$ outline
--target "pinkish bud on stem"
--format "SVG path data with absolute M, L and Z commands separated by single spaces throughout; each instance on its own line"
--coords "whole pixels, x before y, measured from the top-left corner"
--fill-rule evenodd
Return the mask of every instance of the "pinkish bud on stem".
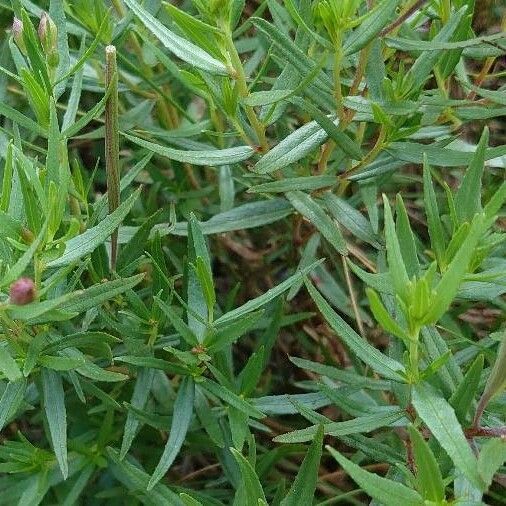
M 17 305 L 23 305 L 27 304 L 31 302 L 35 299 L 36 293 L 36 288 L 34 283 L 32 279 L 25 277 L 23 277 L 14 282 L 10 287 L 10 303 Z
M 57 66 L 59 60 L 57 38 L 57 28 L 54 22 L 46 12 L 43 12 L 41 16 L 38 28 L 38 34 L 41 44 L 46 56 L 49 66 L 53 68 Z
M 23 37 L 23 23 L 18 17 L 14 17 L 12 28 L 12 35 L 15 42 L 18 47 L 22 53 L 26 55 L 26 48 L 25 43 Z

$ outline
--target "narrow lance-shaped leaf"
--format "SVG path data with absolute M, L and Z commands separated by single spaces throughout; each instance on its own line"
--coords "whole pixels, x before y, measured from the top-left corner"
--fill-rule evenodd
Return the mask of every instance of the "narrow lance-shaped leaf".
M 116 57 L 116 49 L 114 45 L 110 45 L 105 48 L 106 67 L 105 68 L 105 79 L 106 87 L 109 91 L 110 89 L 105 108 L 105 151 L 108 201 L 110 215 L 118 208 L 120 201 L 119 149 L 119 131 L 118 108 L 118 79 Z M 111 270 L 115 271 L 118 251 L 118 232 L 116 228 L 112 233 L 111 238 L 111 249 L 110 258 Z
M 399 240 L 401 252 L 408 275 L 411 279 L 414 275 L 419 275 L 420 268 L 417 253 L 415 237 L 411 228 L 408 215 L 401 195 L 397 193 L 396 200 L 396 234 Z
M 35 253 L 41 244 L 45 236 L 48 224 L 48 222 L 46 221 L 35 239 L 30 246 L 17 261 L 6 273 L 2 280 L 0 282 L 0 287 L 4 287 L 14 281 L 21 276 L 30 263 Z
M 304 125 L 290 134 L 260 159 L 256 164 L 254 168 L 255 172 L 262 174 L 270 173 L 283 168 L 301 159 L 317 148 L 327 140 L 328 134 L 320 126 L 317 122 L 313 121 Z
M 14 382 L 9 382 L 5 388 L 0 399 L 0 430 L 2 430 L 6 424 L 16 413 L 22 402 L 26 388 L 26 378 L 21 378 Z
M 237 163 L 245 160 L 251 157 L 254 153 L 253 149 L 248 146 L 241 146 L 223 149 L 213 149 L 198 151 L 187 151 L 171 148 L 123 133 L 124 137 L 138 145 L 147 149 L 158 155 L 177 161 L 194 165 L 218 166 Z
M 155 369 L 143 368 L 139 370 L 133 392 L 131 401 L 131 405 L 134 407 L 142 410 L 147 402 L 154 376 Z M 120 459 L 123 459 L 128 452 L 133 441 L 140 422 L 138 418 L 134 416 L 133 412 L 129 411 L 127 415 L 120 454 Z
M 281 502 L 279 506 L 305 506 L 311 504 L 313 500 L 318 478 L 318 472 L 322 453 L 323 435 L 323 428 L 321 425 L 301 465 L 296 477 L 288 493 Z
M 424 498 L 434 502 L 438 504 L 442 502 L 445 496 L 445 487 L 438 463 L 430 447 L 416 428 L 411 425 L 408 428 L 410 439 L 412 445 L 417 472 L 416 474 L 419 490 L 422 494 Z
M 438 205 L 430 172 L 430 168 L 428 164 L 426 156 L 424 157 L 423 180 L 423 187 L 425 212 L 427 216 L 428 228 L 431 244 L 433 250 L 439 265 L 441 266 L 444 257 L 445 243 L 445 238 L 440 216 Z
M 215 59 L 202 49 L 172 32 L 148 12 L 138 4 L 136 0 L 125 0 L 125 3 L 155 37 L 170 51 L 178 57 L 191 65 L 213 74 L 228 75 L 228 68 L 221 62 Z
M 400 0 L 384 0 L 370 11 L 358 28 L 354 30 L 350 36 L 345 41 L 343 49 L 344 55 L 348 56 L 355 53 L 367 45 L 388 23 L 394 16 L 396 8 Z
M 194 396 L 194 390 L 195 386 L 192 377 L 185 377 L 180 385 L 175 403 L 174 402 L 173 417 L 168 440 L 163 453 L 157 466 L 147 485 L 147 489 L 150 490 L 157 484 L 171 466 L 178 454 L 184 442 L 190 423 L 193 412 Z
M 402 364 L 391 358 L 383 354 L 364 340 L 341 318 L 337 314 L 311 283 L 306 282 L 307 288 L 312 298 L 318 307 L 325 319 L 331 327 L 357 357 L 369 365 L 378 373 L 386 378 L 401 382 L 405 381 L 403 374 L 405 370 Z
M 475 417 L 475 424 L 477 424 L 482 413 L 488 403 L 494 396 L 503 391 L 506 386 L 506 334 L 504 332 L 498 349 L 495 362 L 486 384 L 485 389 L 479 402 Z
M 237 319 L 260 308 L 289 289 L 293 285 L 299 281 L 304 279 L 306 275 L 322 262 L 322 259 L 305 267 L 275 287 L 270 289 L 259 297 L 250 300 L 241 306 L 233 310 L 226 313 L 215 321 L 216 324 L 220 324 L 232 321 Z
M 472 405 L 479 386 L 482 371 L 484 363 L 484 357 L 481 353 L 474 361 L 468 370 L 463 379 L 449 400 L 450 405 L 454 408 L 457 417 L 460 423 L 465 424 L 467 416 Z
M 370 432 L 382 427 L 388 426 L 398 421 L 404 417 L 405 413 L 401 410 L 392 410 L 359 417 L 349 420 L 338 422 L 325 423 L 323 426 L 324 434 L 334 436 L 338 436 Z M 273 441 L 288 443 L 296 443 L 309 441 L 313 440 L 319 429 L 319 425 L 315 425 L 277 436 Z
M 448 268 L 441 278 L 435 290 L 435 294 L 431 299 L 430 306 L 426 314 L 423 319 L 423 324 L 436 323 L 446 311 L 452 302 L 464 277 L 467 272 L 471 258 L 474 253 L 479 241 L 483 235 L 486 223 L 484 214 L 476 214 L 472 222 L 471 226 L 457 253 L 453 258 Z
M 327 449 L 340 465 L 361 488 L 369 495 L 386 506 L 398 506 L 401 504 L 404 506 L 423 506 L 425 500 L 417 492 L 400 483 L 388 479 L 366 471 L 356 464 L 332 448 L 327 445 Z
M 68 474 L 67 445 L 67 426 L 66 411 L 64 399 L 65 398 L 62 381 L 60 374 L 50 369 L 42 368 L 41 374 L 43 391 L 44 407 L 49 429 L 51 442 L 61 471 L 65 480 Z
M 243 497 L 245 501 L 244 506 L 259 506 L 262 504 L 267 504 L 264 492 L 262 486 L 253 466 L 251 464 L 243 455 L 234 448 L 229 448 L 239 467 L 242 478 L 244 490 L 244 495 Z
M 409 279 L 402 255 L 398 238 L 396 232 L 390 205 L 387 197 L 383 194 L 386 246 L 387 244 L 387 255 L 390 273 L 396 293 L 405 300 L 407 295 L 407 290 Z
M 347 250 L 346 243 L 339 229 L 335 223 L 325 212 L 319 204 L 304 192 L 297 191 L 295 192 L 288 192 L 286 196 L 296 210 L 308 219 L 321 233 L 330 244 L 342 255 L 347 255 Z
M 500 467 L 506 460 L 506 441 L 502 438 L 491 438 L 482 446 L 478 461 L 478 467 L 479 473 L 483 480 L 486 488 L 490 487 L 494 476 L 498 471 Z
M 59 267 L 67 265 L 75 261 L 92 252 L 112 234 L 127 215 L 134 204 L 140 193 L 140 189 L 138 189 L 113 212 L 97 225 L 87 230 L 83 233 L 69 240 L 66 244 L 65 251 L 63 255 L 57 259 L 52 261 L 47 264 L 48 267 Z
M 2 343 L 0 345 L 0 371 L 9 381 L 14 382 L 22 378 L 22 374 L 20 369 L 17 363 L 12 356 L 4 342 Z
M 461 426 L 452 407 L 448 403 L 436 390 L 429 385 L 422 383 L 414 385 L 412 393 L 412 402 L 417 413 L 430 430 L 439 443 L 451 458 L 454 464 L 466 477 L 472 483 L 480 489 L 483 484 L 477 470 L 477 462 L 466 439 Z
M 485 159 L 485 153 L 488 145 L 489 133 L 486 126 L 483 131 L 475 153 L 465 173 L 464 177 L 455 197 L 455 208 L 460 222 L 471 221 L 475 214 L 482 211 L 481 200 L 482 179 Z

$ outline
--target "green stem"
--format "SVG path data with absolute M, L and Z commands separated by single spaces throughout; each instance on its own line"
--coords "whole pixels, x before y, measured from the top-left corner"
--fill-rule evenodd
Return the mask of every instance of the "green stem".
M 225 32 L 226 47 L 231 59 L 231 63 L 236 75 L 235 74 L 239 95 L 243 98 L 249 97 L 249 91 L 243 66 L 236 48 L 233 41 L 232 35 L 228 27 L 222 25 L 222 28 Z M 257 137 L 262 151 L 267 152 L 269 148 L 265 133 L 265 127 L 258 118 L 253 107 L 245 105 L 244 108 L 247 118 Z
M 120 196 L 119 155 L 119 132 L 118 109 L 118 81 L 116 55 L 116 50 L 115 46 L 110 45 L 105 48 L 106 58 L 106 74 L 105 72 L 106 89 L 111 89 L 106 105 L 105 112 L 105 150 L 106 162 L 107 188 L 109 208 L 110 214 L 119 206 Z M 116 264 L 118 245 L 118 233 L 116 229 L 111 236 L 111 270 L 115 270 Z

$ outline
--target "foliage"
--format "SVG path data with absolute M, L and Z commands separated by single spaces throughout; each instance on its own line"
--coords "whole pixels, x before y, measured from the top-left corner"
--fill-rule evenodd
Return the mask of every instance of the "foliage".
M 473 0 L 342 0 L 188 0 L 172 3 L 156 0 L 31 1 L 0 1 L 0 18 L 7 28 L 1 41 L 0 74 L 0 423 L 0 504 L 296 505 L 345 503 L 399 505 L 504 503 L 506 349 L 504 323 L 506 276 L 504 220 L 506 149 L 504 141 L 505 87 L 500 62 L 506 52 L 506 11 L 498 4 L 489 12 L 490 30 L 479 29 L 480 3 Z

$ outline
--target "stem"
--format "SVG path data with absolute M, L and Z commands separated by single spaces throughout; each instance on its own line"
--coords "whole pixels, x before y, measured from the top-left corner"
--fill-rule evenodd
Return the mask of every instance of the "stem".
M 341 257 L 345 278 L 349 293 L 352 307 L 361 337 L 365 339 L 365 331 L 362 320 L 360 316 L 360 312 L 356 297 L 352 279 L 349 270 L 346 257 L 341 254 Z
M 409 358 L 410 366 L 412 377 L 415 383 L 419 381 L 419 357 L 418 340 L 414 340 L 410 342 L 409 349 Z
M 400 14 L 398 18 L 380 32 L 379 37 L 383 37 L 397 28 L 405 21 L 415 12 L 427 2 L 427 0 L 416 0 L 411 6 L 407 6 L 404 11 Z
M 227 50 L 230 56 L 232 66 L 236 74 L 236 79 L 239 95 L 243 98 L 249 97 L 249 91 L 243 66 L 236 48 L 233 41 L 232 35 L 228 27 L 222 26 L 222 28 L 226 33 L 225 37 Z M 258 138 L 262 152 L 267 152 L 269 148 L 265 133 L 265 126 L 260 121 L 255 112 L 253 107 L 245 105 L 244 109 L 249 122 Z
M 118 208 L 120 199 L 119 156 L 119 132 L 118 109 L 118 81 L 116 55 L 116 50 L 115 46 L 110 45 L 105 48 L 106 58 L 106 65 L 105 82 L 107 90 L 111 89 L 105 108 L 105 148 L 108 202 L 110 214 Z M 116 229 L 111 236 L 111 270 L 115 270 L 117 257 L 118 243 L 118 233 Z
M 377 140 L 375 144 L 371 150 L 365 157 L 362 161 L 349 170 L 344 173 L 343 176 L 347 177 L 355 173 L 361 169 L 365 165 L 375 159 L 378 154 L 380 153 L 384 146 L 384 142 L 386 138 L 386 128 L 382 123 L 380 130 Z
M 336 50 L 334 56 L 334 69 L 333 73 L 334 77 L 334 94 L 336 102 L 337 115 L 340 123 L 344 122 L 344 112 L 342 91 L 341 84 L 341 74 L 342 51 L 340 45 Z

